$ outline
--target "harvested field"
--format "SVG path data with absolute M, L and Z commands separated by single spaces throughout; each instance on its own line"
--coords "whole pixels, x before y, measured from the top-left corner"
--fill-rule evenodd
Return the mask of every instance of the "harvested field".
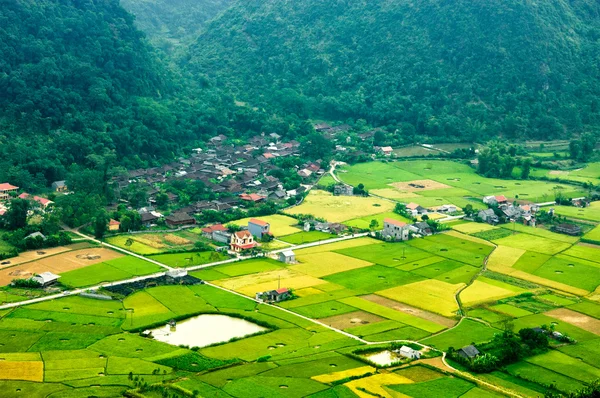
M 323 253 L 308 254 L 295 257 L 301 263 L 299 264 L 288 267 L 291 269 L 317 278 L 337 273 L 370 266 L 374 264 L 373 263 L 331 252 L 325 252 Z
M 44 363 L 41 361 L 0 361 L 0 380 L 19 380 L 39 382 L 43 382 L 44 368 Z
M 320 319 L 318 320 L 321 322 L 338 329 L 344 329 L 383 321 L 386 319 L 364 311 L 355 311 L 349 313 L 338 315 Z
M 49 271 L 58 274 L 106 261 L 122 257 L 123 255 L 115 251 L 103 248 L 90 248 L 81 250 L 66 252 L 53 256 L 44 258 L 0 271 L 0 286 L 8 285 L 14 278 L 28 278 L 35 274 Z
M 396 182 L 389 185 L 399 190 L 407 192 L 416 192 L 430 190 L 444 189 L 451 188 L 450 186 L 433 180 L 427 179 L 422 180 L 417 180 L 405 182 Z
M 231 278 L 230 279 L 215 281 L 214 283 L 218 285 L 241 293 L 253 298 L 256 292 L 275 289 L 279 285 L 294 289 L 300 289 L 327 283 L 325 281 L 306 275 L 300 274 L 287 269 L 280 270 Z
M 392 188 L 385 188 L 372 190 L 369 193 L 386 198 L 393 199 L 409 199 L 419 198 L 419 195 L 411 192 L 402 192 L 396 189 Z
M 434 280 L 425 280 L 377 292 L 376 293 L 394 300 L 398 301 L 446 316 L 453 317 L 458 309 L 458 304 L 454 296 L 455 292 L 459 290 L 465 284 L 450 284 L 445 282 Z
M 460 293 L 460 298 L 464 305 L 471 306 L 487 302 L 494 301 L 524 293 L 526 290 L 518 288 L 514 286 L 497 281 L 490 280 L 486 278 L 480 278 L 480 279 L 473 282 L 473 283 Z
M 512 267 L 526 251 L 522 249 L 519 249 L 507 246 L 500 245 L 490 254 L 488 261 L 488 268 L 491 270 L 501 272 L 505 269 Z
M 172 234 L 169 234 L 164 236 L 164 240 L 165 240 L 169 243 L 176 245 L 186 245 L 191 244 L 193 243 L 189 240 Z
M 444 317 L 437 314 L 414 307 L 374 294 L 363 296 L 361 298 L 375 303 L 398 311 L 437 323 L 446 327 L 453 327 L 456 323 L 456 321 Z
M 286 210 L 285 212 L 293 215 L 298 214 L 310 214 L 325 219 L 330 222 L 343 222 L 348 220 L 372 215 L 392 211 L 394 207 L 393 203 L 382 199 L 371 197 L 345 196 L 334 196 L 328 192 L 312 190 L 301 205 Z
M 376 396 L 388 398 L 392 398 L 392 395 L 382 386 L 392 385 L 407 384 L 412 383 L 412 380 L 398 375 L 394 373 L 381 373 L 369 377 L 351 381 L 345 384 L 344 385 L 351 389 L 353 393 L 360 397 L 369 397 Z M 366 390 L 369 394 L 362 392 Z
M 565 308 L 558 308 L 545 313 L 546 315 L 578 327 L 585 330 L 595 334 L 600 335 L 600 320 L 591 317 Z
M 16 257 L 10 258 L 2 261 L 4 262 L 9 260 L 10 264 L 2 265 L 0 267 L 2 269 L 28 262 L 38 260 L 42 258 L 54 255 L 68 251 L 72 250 L 72 248 L 67 246 L 61 246 L 57 247 L 45 249 L 29 251 L 21 253 Z

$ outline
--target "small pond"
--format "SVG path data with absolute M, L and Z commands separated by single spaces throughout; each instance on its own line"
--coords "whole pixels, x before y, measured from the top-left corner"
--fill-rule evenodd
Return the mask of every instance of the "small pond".
M 203 347 L 216 343 L 225 342 L 235 337 L 242 337 L 266 330 L 266 328 L 245 320 L 224 315 L 210 314 L 205 314 L 194 317 L 178 322 L 174 329 L 168 324 L 162 327 L 150 330 L 154 339 L 163 342 L 174 345 L 186 345 L 190 347 Z
M 376 364 L 382 366 L 388 366 L 398 362 L 401 362 L 404 358 L 389 350 L 373 353 L 363 355 L 363 357 Z

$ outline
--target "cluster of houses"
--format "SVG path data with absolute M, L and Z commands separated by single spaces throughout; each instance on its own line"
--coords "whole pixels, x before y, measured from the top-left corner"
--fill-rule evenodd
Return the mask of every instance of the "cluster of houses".
M 539 211 L 539 205 L 521 205 L 509 203 L 508 199 L 503 195 L 498 195 L 496 196 L 487 196 L 483 198 L 483 203 L 488 205 L 490 208 L 479 211 L 477 215 L 482 221 L 493 225 L 497 224 L 501 221 L 500 218 L 494 209 L 496 208 L 501 212 L 501 216 L 507 220 L 515 222 L 522 222 L 524 225 L 535 226 L 536 222 L 535 214 Z
M 8 209 L 6 203 L 18 192 L 20 188 L 9 183 L 0 183 L 0 216 L 5 214 Z M 54 203 L 54 202 L 46 198 L 34 195 L 33 196 L 25 192 L 23 192 L 15 197 L 30 201 L 32 211 L 35 210 L 45 211 L 48 207 Z M 67 188 L 65 182 L 63 181 L 53 183 L 52 188 L 57 192 L 65 192 Z M 59 187 L 54 185 L 59 183 L 63 184 Z
M 202 236 L 215 242 L 228 245 L 231 252 L 238 254 L 255 248 L 259 246 L 259 242 L 267 237 L 272 238 L 272 234 L 270 231 L 270 224 L 260 219 L 253 218 L 248 221 L 247 226 L 242 230 L 234 232 L 229 232 L 226 226 L 219 224 L 209 226 L 202 228 Z
M 117 196 L 131 184 L 135 183 L 145 188 L 149 199 L 148 207 L 139 210 L 144 224 L 156 223 L 160 217 L 154 210 L 163 183 L 178 180 L 187 180 L 202 181 L 207 189 L 216 194 L 217 199 L 200 201 L 178 209 L 177 214 L 188 214 L 187 218 L 180 216 L 165 220 L 168 225 L 180 226 L 191 223 L 193 216 L 207 210 L 225 212 L 238 207 L 244 207 L 251 203 L 260 203 L 266 201 L 282 202 L 307 191 L 317 178 L 325 172 L 320 162 L 307 162 L 297 167 L 296 172 L 303 180 L 299 188 L 288 190 L 284 189 L 283 182 L 268 172 L 279 168 L 271 161 L 276 158 L 297 155 L 300 145 L 297 141 L 281 142 L 278 134 L 254 136 L 247 145 L 239 146 L 229 143 L 226 136 L 220 135 L 209 140 L 207 149 L 196 148 L 190 158 L 181 158 L 177 161 L 161 167 L 132 170 L 123 175 L 115 176 L 112 183 Z M 169 204 L 176 204 L 179 199 L 175 193 L 166 192 Z

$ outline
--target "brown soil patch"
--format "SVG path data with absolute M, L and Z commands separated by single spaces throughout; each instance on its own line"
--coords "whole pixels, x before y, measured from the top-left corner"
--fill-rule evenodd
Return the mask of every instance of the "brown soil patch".
M 433 180 L 425 179 L 427 180 L 417 180 L 406 182 L 398 182 L 390 184 L 393 187 L 402 191 L 409 192 L 417 192 L 421 191 L 442 189 L 451 188 L 450 186 Z
M 319 321 L 332 327 L 339 329 L 344 329 L 368 324 L 378 322 L 386 320 L 385 319 L 376 315 L 363 311 L 354 312 L 338 315 L 333 316 L 321 319 Z
M 568 172 L 564 171 L 557 170 L 553 170 L 549 172 L 549 175 L 565 175 L 569 174 Z
M 43 258 L 13 267 L 0 270 L 0 286 L 7 286 L 14 278 L 27 278 L 33 275 L 48 271 L 53 273 L 58 274 L 106 261 L 122 257 L 124 256 L 117 252 L 103 248 L 90 248 L 86 249 L 63 253 L 48 257 L 47 255 Z M 51 250 L 45 250 L 47 254 Z
M 563 308 L 555 309 L 544 314 L 575 326 L 595 334 L 600 335 L 600 320 L 591 317 L 568 309 Z M 560 326 L 556 329 L 560 332 Z
M 63 246 L 41 250 L 45 254 L 42 254 L 38 251 L 31 251 L 20 253 L 19 256 L 0 261 L 1 262 L 9 261 L 11 264 L 0 265 L 0 269 L 2 269 L 10 267 L 27 262 L 34 261 L 46 257 L 64 252 L 71 250 L 71 248 Z
M 423 310 L 411 306 L 386 298 L 373 294 L 362 296 L 361 298 L 392 309 L 399 311 L 424 319 L 428 320 L 446 327 L 452 327 L 457 323 L 454 320 Z

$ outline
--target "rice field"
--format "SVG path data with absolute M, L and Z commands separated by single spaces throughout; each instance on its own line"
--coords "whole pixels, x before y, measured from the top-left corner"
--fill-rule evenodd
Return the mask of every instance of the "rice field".
M 302 214 L 310 214 L 316 217 L 325 219 L 330 222 L 343 222 L 352 219 L 365 217 L 377 214 L 393 211 L 394 205 L 388 201 L 371 197 L 341 196 L 333 196 L 330 192 L 312 190 L 301 205 L 286 210 L 287 214 L 295 215 Z

